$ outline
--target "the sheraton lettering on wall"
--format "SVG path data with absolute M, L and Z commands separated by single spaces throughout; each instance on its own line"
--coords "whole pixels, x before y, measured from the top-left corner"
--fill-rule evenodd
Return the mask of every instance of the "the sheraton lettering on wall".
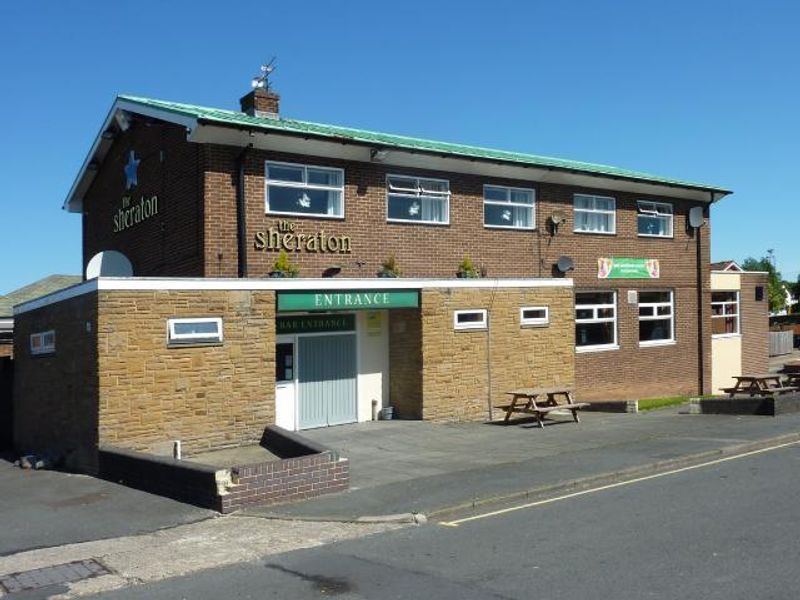
M 122 206 L 113 217 L 113 233 L 120 232 L 130 228 L 158 214 L 159 204 L 157 195 L 153 195 L 149 197 L 141 196 L 138 202 L 132 201 L 131 196 L 123 196 L 122 201 Z
M 299 252 L 348 254 L 352 252 L 350 235 L 334 235 L 326 234 L 324 230 L 314 233 L 303 233 L 295 232 L 293 222 L 283 220 L 278 222 L 276 227 L 271 227 L 266 231 L 259 231 L 255 233 L 254 245 L 256 250 L 267 251 L 276 251 Z

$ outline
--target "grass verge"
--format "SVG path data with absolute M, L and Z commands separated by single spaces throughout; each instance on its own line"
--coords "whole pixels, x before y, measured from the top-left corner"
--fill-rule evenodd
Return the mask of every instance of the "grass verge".
M 646 411 L 660 409 L 672 406 L 676 406 L 688 402 L 689 398 L 688 396 L 672 396 L 674 397 L 655 398 L 639 400 L 638 405 L 640 411 Z

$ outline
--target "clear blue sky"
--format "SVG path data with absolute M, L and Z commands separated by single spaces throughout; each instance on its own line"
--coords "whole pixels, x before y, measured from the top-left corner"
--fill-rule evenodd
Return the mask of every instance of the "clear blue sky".
M 51 273 L 80 273 L 80 216 L 63 212 L 60 206 L 113 100 L 119 92 L 235 109 L 262 61 L 277 54 L 278 69 L 273 80 L 282 97 L 282 113 L 297 118 L 602 163 L 728 187 L 736 192 L 712 209 L 713 259 L 761 256 L 772 247 L 785 277 L 795 279 L 800 268 L 796 176 L 800 168 L 800 3 L 789 1 L 656 1 L 458 2 L 208 2 L 203 1 L 71 2 L 4 1 L 0 7 L 0 134 L 0 199 L 0 294 Z

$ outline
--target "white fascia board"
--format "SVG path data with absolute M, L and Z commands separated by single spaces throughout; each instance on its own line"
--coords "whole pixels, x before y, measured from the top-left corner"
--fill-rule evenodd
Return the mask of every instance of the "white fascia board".
M 701 189 L 619 178 L 598 174 L 582 173 L 553 168 L 519 165 L 497 161 L 435 155 L 429 152 L 416 152 L 387 148 L 388 152 L 386 159 L 378 163 L 370 159 L 371 146 L 361 143 L 348 143 L 344 141 L 321 140 L 310 136 L 286 135 L 278 131 L 266 131 L 255 128 L 248 130 L 200 123 L 194 131 L 191 141 L 236 146 L 252 146 L 257 149 L 370 163 L 381 165 L 468 174 L 494 178 L 565 185 L 590 190 L 598 189 L 638 194 L 645 198 L 657 198 L 668 197 L 712 204 L 726 195 Z
M 102 136 L 111 126 L 118 112 L 123 111 L 134 113 L 185 126 L 189 138 L 196 125 L 196 119 L 168 111 L 147 107 L 125 100 L 117 98 L 114 102 L 85 159 L 71 187 L 62 207 L 66 212 L 81 213 L 83 209 L 83 198 L 95 177 L 95 170 L 89 168 L 93 162 L 98 165 L 103 161 L 113 141 L 106 139 Z
M 401 278 L 361 278 L 355 279 L 337 278 L 279 279 L 191 278 L 97 278 L 13 307 L 16 315 L 95 291 L 274 291 L 303 290 L 311 291 L 330 290 L 378 290 L 441 289 L 566 288 L 573 288 L 573 280 L 568 278 L 496 279 L 423 279 Z
M 0 331 L 13 331 L 14 320 L 11 318 L 0 318 Z

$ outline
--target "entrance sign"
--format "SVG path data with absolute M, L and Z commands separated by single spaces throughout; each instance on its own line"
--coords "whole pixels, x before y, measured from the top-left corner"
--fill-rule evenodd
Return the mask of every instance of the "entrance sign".
M 419 294 L 417 290 L 331 290 L 329 291 L 300 291 L 278 292 L 277 309 L 281 312 L 291 311 L 322 310 L 328 311 L 343 310 L 356 310 L 398 308 L 419 308 Z
M 660 277 L 660 267 L 658 259 L 631 258 L 598 258 L 598 279 L 656 279 Z
M 276 335 L 295 334 L 352 331 L 355 329 L 355 315 L 351 314 L 344 314 L 342 315 L 306 315 L 277 317 L 276 322 Z

